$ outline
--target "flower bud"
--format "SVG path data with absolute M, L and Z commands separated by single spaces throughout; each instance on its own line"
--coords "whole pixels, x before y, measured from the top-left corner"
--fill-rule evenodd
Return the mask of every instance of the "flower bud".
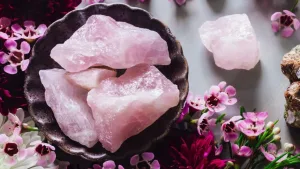
M 279 135 L 275 135 L 273 138 L 274 141 L 280 141 L 281 139 L 281 137 Z
M 267 123 L 266 127 L 272 129 L 273 129 L 275 124 L 273 124 L 275 123 L 271 121 Z
M 280 133 L 280 128 L 279 127 L 275 127 L 273 130 L 273 134 L 276 135 Z
M 285 143 L 284 146 L 284 151 L 287 152 L 291 152 L 295 151 L 296 148 L 293 144 L 289 143 Z

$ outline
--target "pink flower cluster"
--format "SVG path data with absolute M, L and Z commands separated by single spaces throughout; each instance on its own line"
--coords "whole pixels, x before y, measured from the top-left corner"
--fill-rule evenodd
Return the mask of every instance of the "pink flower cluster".
M 272 26 L 272 30 L 275 32 L 277 32 L 281 30 L 281 33 L 282 37 L 290 37 L 293 33 L 295 31 L 299 29 L 300 25 L 300 23 L 295 14 L 288 10 L 283 10 L 283 12 L 276 12 L 271 16 Z
M 4 68 L 4 72 L 11 74 L 17 74 L 19 66 L 23 72 L 28 68 L 29 60 L 27 56 L 30 52 L 31 48 L 28 42 L 31 42 L 40 37 L 46 32 L 47 26 L 42 24 L 37 27 L 35 26 L 35 22 L 31 21 L 24 21 L 24 27 L 20 26 L 19 24 L 15 24 L 11 25 L 11 20 L 7 18 L 3 17 L 0 20 L 0 38 L 6 40 L 4 44 L 6 51 L 0 51 L 0 64 L 8 64 Z M 20 40 L 20 45 L 18 48 L 18 43 Z

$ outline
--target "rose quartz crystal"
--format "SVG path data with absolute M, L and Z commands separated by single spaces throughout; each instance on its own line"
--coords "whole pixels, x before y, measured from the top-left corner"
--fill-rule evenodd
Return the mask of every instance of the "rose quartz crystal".
M 110 17 L 101 15 L 94 15 L 89 17 L 85 25 L 81 27 L 66 41 L 62 44 L 56 45 L 52 50 L 50 56 L 66 70 L 69 72 L 78 72 L 86 69 L 92 66 L 104 65 L 116 69 L 123 69 L 132 67 L 138 64 L 145 63 L 152 65 L 167 65 L 171 62 L 169 55 L 167 43 L 161 38 L 159 34 L 153 31 L 133 26 L 127 23 L 117 22 Z
M 66 77 L 70 82 L 88 90 L 97 87 L 100 82 L 101 81 L 110 77 L 115 77 L 117 73 L 116 71 L 108 69 L 102 68 L 91 68 L 80 72 L 72 73 L 66 73 Z
M 64 134 L 65 134 L 71 139 L 77 142 L 90 148 L 94 146 L 98 141 L 97 137 L 97 133 L 95 130 L 94 119 L 93 119 L 90 107 L 87 105 L 86 101 L 87 93 L 88 91 L 82 88 L 76 86 L 68 82 L 65 77 L 66 71 L 61 69 L 50 69 L 48 70 L 42 70 L 39 72 L 42 83 L 46 90 L 45 93 L 45 99 L 48 106 L 52 109 L 57 122 Z
M 215 21 L 207 21 L 200 27 L 199 31 L 201 39 L 204 45 L 209 51 L 213 53 L 215 63 L 217 66 L 227 70 L 238 69 L 244 69 L 249 70 L 255 67 L 259 60 L 259 45 L 253 28 L 246 14 L 235 14 L 226 16 L 220 18 Z
M 87 101 L 92 110 L 95 121 L 96 128 L 99 136 L 99 140 L 105 149 L 111 152 L 117 151 L 126 139 L 139 133 L 152 124 L 170 108 L 176 106 L 179 101 L 179 91 L 176 85 L 169 80 L 154 66 L 143 65 L 139 65 L 132 68 L 127 69 L 124 75 L 123 75 L 118 78 L 110 78 L 102 81 L 99 86 L 88 93 Z

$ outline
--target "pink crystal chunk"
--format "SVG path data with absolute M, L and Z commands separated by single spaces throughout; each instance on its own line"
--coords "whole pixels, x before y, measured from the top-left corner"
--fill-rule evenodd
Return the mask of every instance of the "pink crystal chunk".
M 52 109 L 57 122 L 64 134 L 68 136 L 71 139 L 77 142 L 90 148 L 94 146 L 98 141 L 97 137 L 97 133 L 95 130 L 94 119 L 93 119 L 90 107 L 87 105 L 86 101 L 87 93 L 88 91 L 82 88 L 76 86 L 67 81 L 65 77 L 66 71 L 61 69 L 50 69 L 48 70 L 41 70 L 39 73 L 42 83 L 46 90 L 45 93 L 45 99 L 48 106 Z
M 99 140 L 102 144 L 104 148 L 111 152 L 114 152 L 118 150 L 123 142 L 130 137 L 136 135 L 152 124 L 170 108 L 176 106 L 179 101 L 179 92 L 178 87 L 169 80 L 154 66 L 141 65 L 140 65 L 127 69 L 124 75 L 123 75 L 118 78 L 110 78 L 102 81 L 99 86 L 88 93 L 87 101 L 92 110 L 95 121 L 96 128 L 99 135 Z
M 200 36 L 202 41 L 204 45 L 209 51 L 213 53 L 215 63 L 217 66 L 227 70 L 238 69 L 244 69 L 249 70 L 255 67 L 259 60 L 259 45 L 253 28 L 246 14 L 236 14 L 232 15 L 221 17 L 215 21 L 208 21 L 203 24 L 199 29 Z
M 97 87 L 100 82 L 101 81 L 110 77 L 115 77 L 117 73 L 116 71 L 108 69 L 102 68 L 91 68 L 80 72 L 72 73 L 68 73 L 66 74 L 66 78 L 72 83 L 77 85 L 88 90 Z
M 169 57 L 168 47 L 166 41 L 163 40 L 158 33 L 147 29 L 136 27 L 127 23 L 117 22 L 110 17 L 101 15 L 94 15 L 89 17 L 85 25 L 81 27 L 66 41 L 62 44 L 56 45 L 52 50 L 50 56 L 66 70 L 69 72 L 79 72 L 93 66 L 105 65 L 114 69 L 123 69 L 132 67 L 138 64 L 145 63 L 152 65 L 168 65 L 171 61 Z

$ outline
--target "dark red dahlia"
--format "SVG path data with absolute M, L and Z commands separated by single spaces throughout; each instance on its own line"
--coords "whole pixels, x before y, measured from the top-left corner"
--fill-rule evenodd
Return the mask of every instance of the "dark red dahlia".
M 3 17 L 7 17 L 13 19 L 13 22 L 17 22 L 21 24 L 26 20 L 30 20 L 35 21 L 37 25 L 41 24 L 45 24 L 48 25 L 60 18 L 80 4 L 81 0 L 1 0 L 0 3 L 0 16 Z
M 26 100 L 24 96 L 24 91 L 23 87 L 24 83 L 24 72 L 19 72 L 18 74 L 14 75 L 10 75 L 4 72 L 3 71 L 3 65 L 1 65 L 0 68 L 0 113 L 5 116 L 10 112 L 12 113 L 16 113 L 17 108 L 25 108 L 27 104 Z

